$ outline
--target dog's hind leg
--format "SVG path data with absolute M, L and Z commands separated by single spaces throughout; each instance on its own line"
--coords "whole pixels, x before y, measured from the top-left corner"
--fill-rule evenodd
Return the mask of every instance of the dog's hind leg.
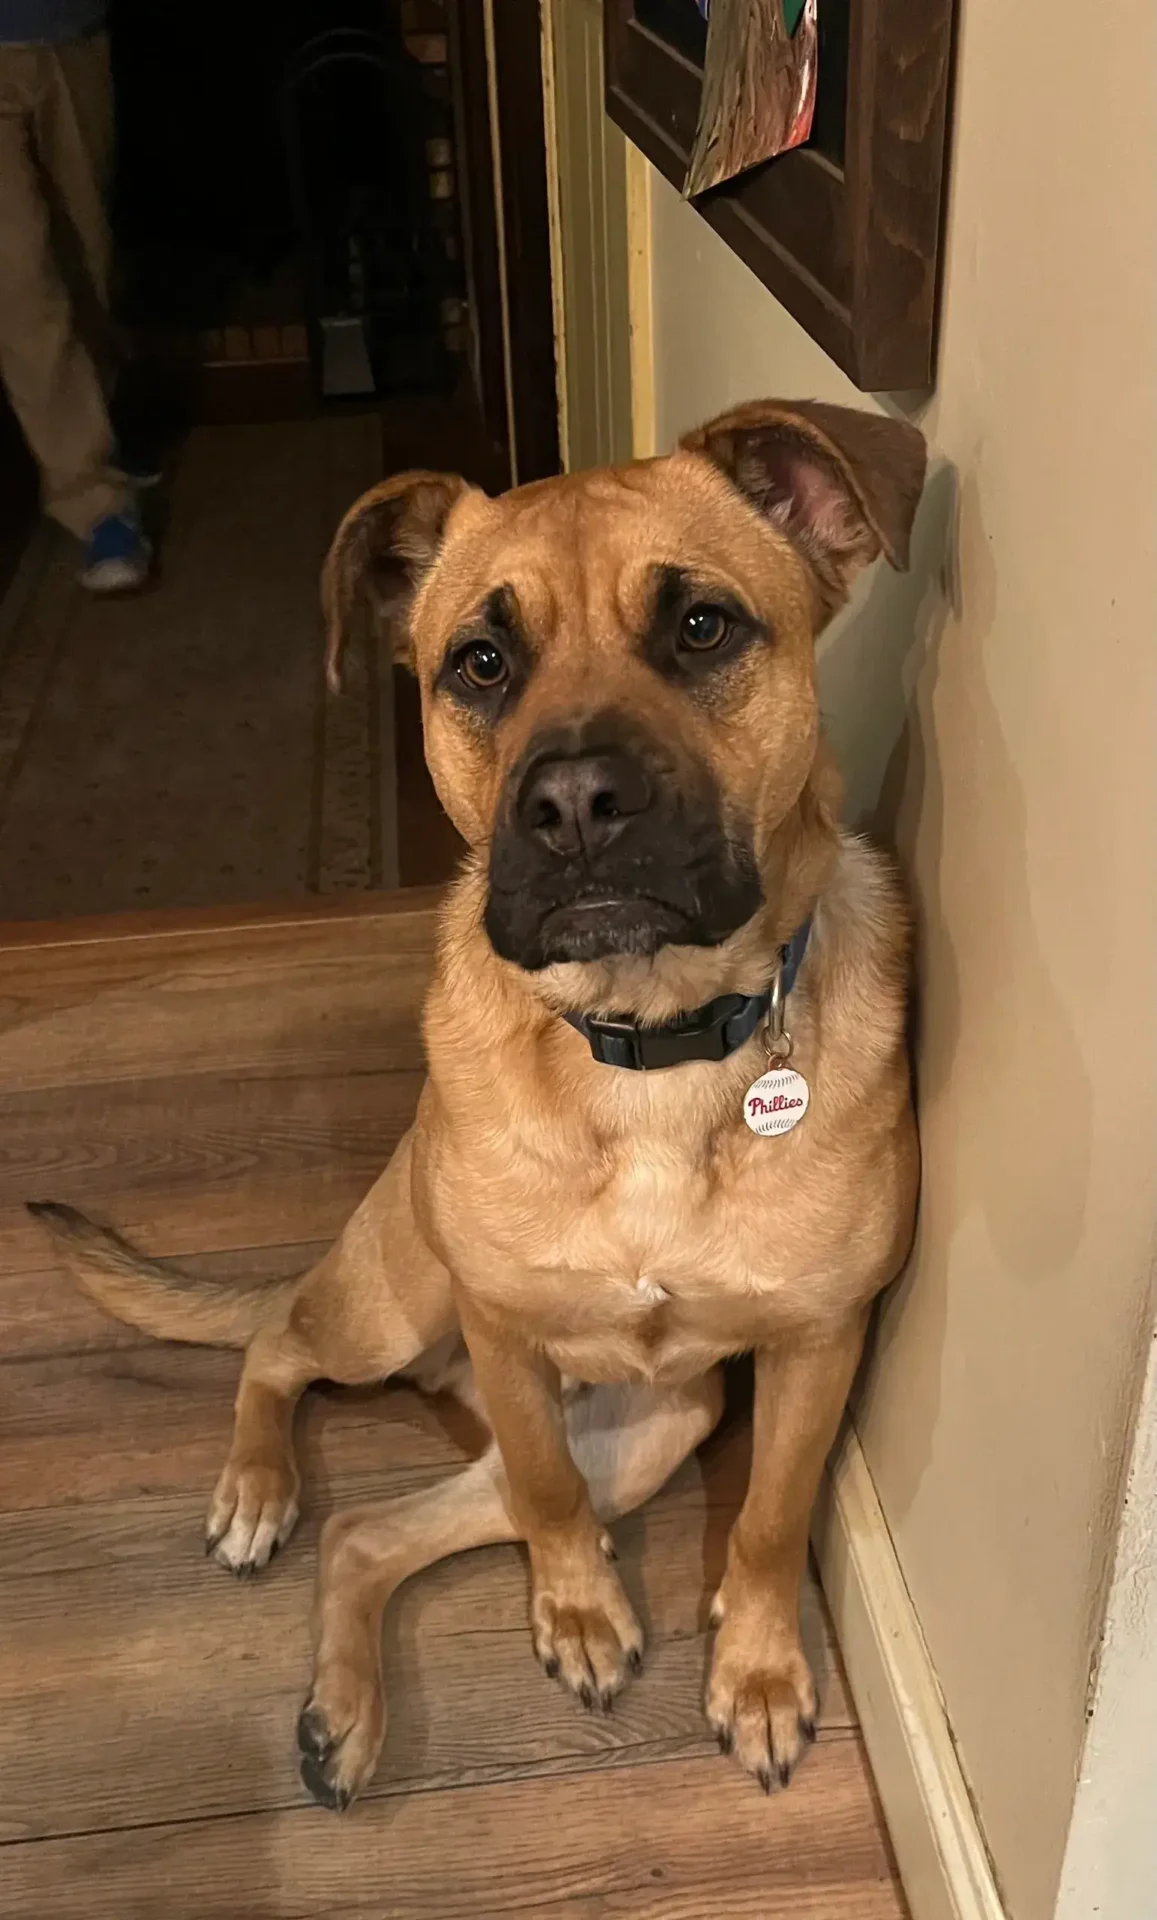
M 382 1679 L 382 1621 L 389 1597 L 410 1576 L 441 1559 L 468 1548 L 516 1539 L 499 1452 L 493 1443 L 482 1457 L 434 1488 L 333 1516 L 323 1529 L 314 1624 L 316 1649 L 313 1687 L 297 1724 L 302 1778 L 313 1797 L 328 1807 L 343 1809 L 371 1778 L 385 1737 L 386 1707 Z M 609 1521 L 649 1499 L 716 1424 L 722 1407 L 722 1375 L 718 1369 L 677 1389 L 615 1386 L 583 1389 L 567 1398 L 565 1409 L 569 1443 L 599 1518 Z
M 68 1207 L 45 1202 L 30 1209 L 52 1235 L 62 1259 L 86 1291 L 110 1314 L 159 1338 L 245 1348 L 229 1456 L 211 1500 L 206 1526 L 206 1550 L 237 1574 L 255 1573 L 289 1537 L 298 1515 L 299 1485 L 292 1431 L 296 1403 L 309 1382 L 324 1377 L 347 1385 L 366 1384 L 406 1369 L 458 1327 L 447 1272 L 427 1246 L 415 1224 L 411 1196 L 412 1135 L 406 1135 L 381 1177 L 322 1260 L 305 1275 L 268 1282 L 216 1282 L 143 1257 L 121 1240 Z
M 298 1516 L 299 1482 L 292 1433 L 295 1405 L 309 1382 L 323 1377 L 344 1385 L 366 1385 L 404 1371 L 455 1333 L 457 1322 L 448 1273 L 419 1234 L 410 1200 L 411 1146 L 407 1135 L 386 1170 L 320 1263 L 303 1279 L 285 1311 L 259 1330 L 247 1349 L 235 1405 L 235 1423 L 229 1456 L 211 1501 L 206 1526 L 206 1551 L 235 1573 L 255 1573 L 289 1537 Z

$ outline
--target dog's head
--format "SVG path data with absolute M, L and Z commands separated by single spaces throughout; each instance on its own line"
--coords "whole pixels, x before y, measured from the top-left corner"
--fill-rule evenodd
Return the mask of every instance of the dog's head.
M 881 416 L 812 403 L 763 401 L 740 408 L 686 437 L 674 455 L 537 483 L 492 500 L 460 479 L 428 473 L 400 474 L 372 490 L 345 517 L 325 565 L 329 677 L 336 686 L 349 614 L 363 589 L 421 683 L 427 761 L 445 809 L 487 870 L 486 931 L 497 954 L 528 972 L 683 949 L 716 950 L 758 913 L 777 872 L 776 851 L 813 771 L 819 738 L 812 644 L 858 569 L 881 553 L 902 568 L 924 471 L 924 443 L 917 429 Z

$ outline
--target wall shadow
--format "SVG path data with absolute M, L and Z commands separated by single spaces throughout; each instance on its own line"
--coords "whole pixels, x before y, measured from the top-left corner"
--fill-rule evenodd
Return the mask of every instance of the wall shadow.
M 978 1284 L 1001 1290 L 1008 1319 L 1044 1311 L 1039 1295 L 1067 1267 L 1083 1230 L 1091 1150 L 1089 1077 L 1033 915 L 1029 809 L 991 687 L 986 652 L 998 622 L 998 578 L 974 478 L 958 491 L 952 469 L 943 465 L 931 473 L 914 534 L 911 572 L 899 580 L 876 568 L 863 595 L 821 648 L 820 678 L 826 728 L 848 777 L 848 820 L 897 853 L 911 891 L 914 915 L 913 1061 L 924 1152 L 923 1192 L 915 1246 L 904 1273 L 883 1300 L 852 1400 L 872 1453 L 877 1418 L 888 1443 L 882 1488 L 893 1525 L 904 1517 L 923 1477 L 940 1414 L 953 1243 L 977 1214 L 992 1257 Z M 954 1347 L 954 1365 L 971 1365 L 982 1417 L 985 1339 L 973 1323 Z M 951 1279 L 954 1294 L 963 1278 L 958 1255 Z

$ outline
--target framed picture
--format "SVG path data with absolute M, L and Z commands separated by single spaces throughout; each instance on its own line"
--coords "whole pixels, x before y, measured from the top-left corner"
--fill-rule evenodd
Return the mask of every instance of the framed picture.
M 818 0 L 818 81 L 809 142 L 736 176 L 692 203 L 861 390 L 920 389 L 934 381 L 938 278 L 955 0 Z M 708 26 L 698 0 L 604 0 L 607 111 L 673 185 L 683 191 L 698 127 Z

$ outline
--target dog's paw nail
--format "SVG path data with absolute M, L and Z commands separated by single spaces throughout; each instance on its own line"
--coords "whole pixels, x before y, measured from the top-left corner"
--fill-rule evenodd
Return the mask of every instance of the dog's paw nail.
M 297 1721 L 296 1736 L 299 1751 L 306 1757 L 320 1761 L 325 1759 L 332 1750 L 334 1745 L 325 1717 L 317 1708 L 307 1704 L 302 1710 Z
M 310 1796 L 320 1805 L 330 1811 L 345 1812 L 353 1797 L 349 1790 L 336 1788 L 326 1777 L 320 1766 L 308 1757 L 304 1757 L 300 1767 L 300 1778 Z
M 640 1650 L 632 1647 L 627 1653 L 627 1665 L 632 1674 L 637 1675 L 641 1673 L 643 1668 L 643 1656 Z
M 800 1729 L 804 1739 L 809 1744 L 813 1744 L 817 1737 L 817 1730 L 815 1721 L 811 1718 L 805 1718 L 800 1721 Z
M 600 1697 L 600 1703 L 603 1713 L 608 1715 L 614 1712 L 614 1695 L 612 1690 L 608 1688 L 603 1690 Z
M 771 1791 L 771 1775 L 769 1770 L 765 1768 L 758 1769 L 756 1777 L 759 1785 L 764 1793 L 769 1795 Z
M 558 1677 L 560 1670 L 560 1661 L 555 1655 L 547 1655 L 543 1661 L 543 1670 L 547 1678 L 554 1679 Z
M 791 1765 L 785 1762 L 780 1762 L 777 1768 L 777 1775 L 780 1787 L 785 1789 L 790 1784 L 792 1773 Z
M 579 1699 L 584 1708 L 588 1711 L 592 1711 L 595 1704 L 595 1694 L 593 1688 L 588 1684 L 584 1683 L 579 1690 Z
M 722 1727 L 716 1730 L 716 1739 L 720 1752 L 724 1755 L 730 1755 L 734 1747 L 734 1737 L 730 1728 Z

